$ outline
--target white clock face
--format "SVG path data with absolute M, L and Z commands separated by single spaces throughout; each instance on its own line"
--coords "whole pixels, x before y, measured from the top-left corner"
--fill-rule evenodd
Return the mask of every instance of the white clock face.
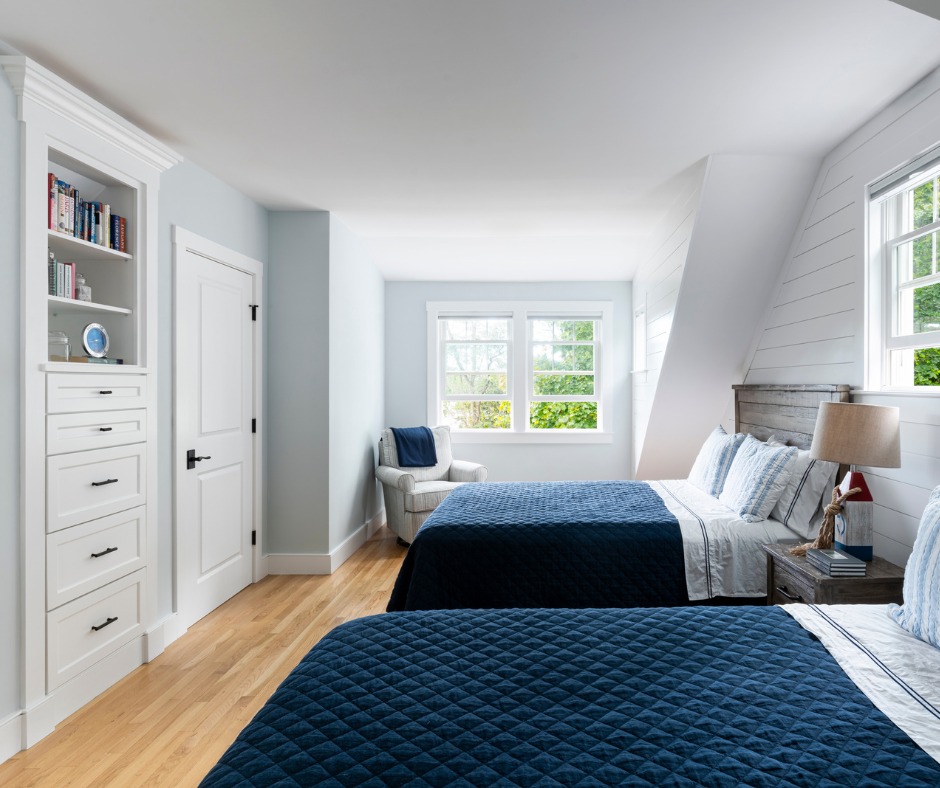
M 85 328 L 83 332 L 83 346 L 87 354 L 92 357 L 99 358 L 104 358 L 109 348 L 109 337 L 107 331 L 102 325 L 95 323 L 90 323 Z

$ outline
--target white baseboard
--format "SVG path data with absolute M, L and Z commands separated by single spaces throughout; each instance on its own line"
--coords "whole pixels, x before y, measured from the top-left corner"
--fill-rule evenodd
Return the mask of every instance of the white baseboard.
M 187 628 L 182 626 L 181 619 L 177 613 L 170 613 L 145 633 L 145 653 L 146 659 L 149 663 L 163 652 L 165 648 L 185 634 Z
M 272 575 L 295 574 L 329 575 L 334 572 L 385 524 L 385 510 L 381 511 L 359 528 L 339 546 L 328 554 L 267 554 L 267 573 Z
M 87 669 L 55 690 L 51 697 L 55 706 L 55 724 L 59 723 L 130 673 L 145 662 L 145 647 L 144 638 L 140 636 Z
M 0 722 L 0 764 L 12 757 L 23 749 L 25 716 L 22 712 L 17 712 L 6 719 Z

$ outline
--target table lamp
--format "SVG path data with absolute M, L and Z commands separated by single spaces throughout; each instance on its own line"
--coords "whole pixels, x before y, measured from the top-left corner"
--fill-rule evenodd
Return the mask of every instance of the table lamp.
M 836 549 L 867 561 L 873 559 L 873 498 L 862 473 L 856 470 L 856 466 L 882 467 L 900 467 L 899 409 L 895 407 L 850 403 L 823 402 L 819 406 L 810 453 L 811 458 L 835 462 L 850 466 L 848 473 L 832 494 L 832 502 L 826 506 L 824 519 L 815 542 L 797 548 L 801 554 L 809 547 L 820 549 Z

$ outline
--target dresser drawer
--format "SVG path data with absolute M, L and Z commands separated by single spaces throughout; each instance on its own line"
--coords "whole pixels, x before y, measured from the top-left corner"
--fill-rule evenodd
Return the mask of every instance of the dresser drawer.
M 143 630 L 144 569 L 134 573 L 64 605 L 47 614 L 48 676 L 48 689 L 52 690 L 141 634 Z
M 779 564 L 774 564 L 772 581 L 770 604 L 814 603 L 815 599 L 815 585 L 808 579 L 788 570 L 788 568 Z
M 51 373 L 47 375 L 47 413 L 72 413 L 77 412 L 142 408 L 146 406 L 147 392 L 147 379 L 146 375 L 126 374 L 85 374 Z
M 47 607 L 51 610 L 84 594 L 143 567 L 146 538 L 146 507 L 143 506 L 59 531 L 47 536 Z
M 68 413 L 47 416 L 46 436 L 47 444 L 47 454 L 51 455 L 142 442 L 146 440 L 147 422 L 147 413 L 145 409 L 102 412 Z
M 58 455 L 47 458 L 47 532 L 52 532 L 146 503 L 146 444 L 134 444 L 129 446 Z

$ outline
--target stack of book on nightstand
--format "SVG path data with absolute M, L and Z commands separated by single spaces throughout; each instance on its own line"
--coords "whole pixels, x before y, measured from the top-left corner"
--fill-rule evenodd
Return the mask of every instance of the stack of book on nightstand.
M 818 570 L 831 576 L 865 576 L 867 571 L 867 562 L 835 549 L 821 549 L 809 548 L 806 553 L 807 562 Z

